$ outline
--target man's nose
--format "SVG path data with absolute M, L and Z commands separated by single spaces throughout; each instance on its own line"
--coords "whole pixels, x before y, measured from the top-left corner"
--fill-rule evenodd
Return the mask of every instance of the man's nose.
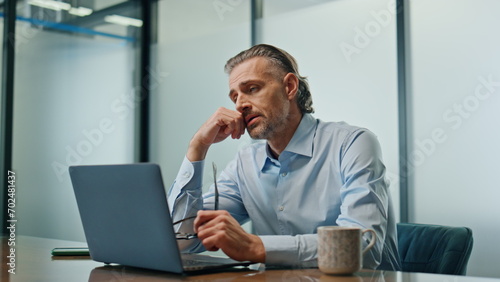
M 251 107 L 251 105 L 247 98 L 246 100 L 246 98 L 245 95 L 239 95 L 236 101 L 236 109 L 237 111 L 242 113 L 245 111 L 249 110 Z

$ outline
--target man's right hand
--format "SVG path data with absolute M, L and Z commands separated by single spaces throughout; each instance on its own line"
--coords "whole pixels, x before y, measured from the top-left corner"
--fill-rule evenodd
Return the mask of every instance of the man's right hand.
M 242 114 L 239 112 L 222 107 L 220 107 L 201 127 L 193 137 L 189 145 L 187 157 L 190 162 L 204 160 L 210 146 L 215 143 L 221 142 L 230 136 L 234 139 L 239 139 L 244 133 L 246 128 Z

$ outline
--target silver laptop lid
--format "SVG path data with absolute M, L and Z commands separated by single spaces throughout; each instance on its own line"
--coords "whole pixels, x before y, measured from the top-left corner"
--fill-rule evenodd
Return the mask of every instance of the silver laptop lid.
M 178 273 L 184 272 L 173 228 L 159 166 L 155 164 L 146 164 L 111 165 L 81 166 L 71 166 L 69 170 L 84 230 L 91 256 L 96 261 L 107 263 L 115 263 L 132 266 Z

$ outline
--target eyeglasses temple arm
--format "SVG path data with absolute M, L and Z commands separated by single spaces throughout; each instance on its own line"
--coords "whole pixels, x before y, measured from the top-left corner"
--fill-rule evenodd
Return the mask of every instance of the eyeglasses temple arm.
M 192 217 L 187 217 L 177 221 L 173 222 L 172 226 L 173 225 L 175 225 L 187 220 L 194 219 L 197 217 L 195 216 L 190 216 Z

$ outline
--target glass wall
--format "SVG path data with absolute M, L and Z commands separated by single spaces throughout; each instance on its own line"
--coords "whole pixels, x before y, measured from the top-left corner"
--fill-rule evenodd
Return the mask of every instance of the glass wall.
M 134 113 L 136 105 L 133 96 L 136 90 L 134 86 L 140 30 L 137 26 L 120 24 L 107 16 L 117 15 L 131 17 L 137 20 L 140 15 L 139 1 L 86 1 L 90 6 L 72 6 L 68 3 L 58 2 L 64 5 L 58 10 L 23 2 L 19 4 L 16 31 L 16 46 L 13 168 L 17 171 L 18 203 L 19 235 L 25 235 L 76 240 L 85 240 L 68 172 L 68 166 L 83 164 L 129 163 L 134 161 Z
M 500 277 L 497 258 L 500 251 L 496 236 L 500 231 L 498 220 L 500 209 L 498 202 L 500 195 L 496 178 L 500 173 L 498 162 L 500 155 L 500 68 L 500 38 L 498 34 L 500 2 L 489 0 L 474 1 L 470 0 L 421 0 L 409 2 L 409 33 L 411 102 L 412 138 L 409 160 L 413 172 L 411 180 L 410 209 L 410 221 L 469 227 L 473 229 L 474 245 L 468 269 L 468 275 L 479 276 Z
M 388 176 L 392 182 L 390 188 L 397 215 L 399 219 L 399 188 L 398 115 L 397 92 L 396 16 L 395 1 L 379 0 L 321 1 L 297 1 L 272 0 L 263 2 L 263 17 L 258 22 L 258 43 L 266 43 L 278 46 L 288 51 L 297 59 L 301 74 L 308 77 L 315 109 L 315 116 L 325 121 L 345 121 L 350 124 L 368 128 L 377 135 L 381 145 Z
M 157 55 L 152 61 L 159 78 L 152 87 L 152 116 L 151 161 L 161 164 L 166 189 L 172 184 L 184 157 L 190 140 L 199 127 L 221 106 L 233 109 L 235 105 L 228 99 L 228 79 L 223 70 L 226 60 L 244 49 L 250 48 L 250 1 L 207 1 L 193 0 L 185 1 L 165 0 L 158 3 L 158 44 L 153 46 L 153 54 Z M 237 149 L 250 141 L 246 136 L 239 140 L 228 140 L 212 146 L 207 157 L 207 161 L 215 161 L 221 169 L 235 156 Z M 212 176 L 204 178 L 204 188 L 208 188 L 213 181 Z M 210 167 L 206 166 L 206 175 L 211 175 L 209 171 Z

